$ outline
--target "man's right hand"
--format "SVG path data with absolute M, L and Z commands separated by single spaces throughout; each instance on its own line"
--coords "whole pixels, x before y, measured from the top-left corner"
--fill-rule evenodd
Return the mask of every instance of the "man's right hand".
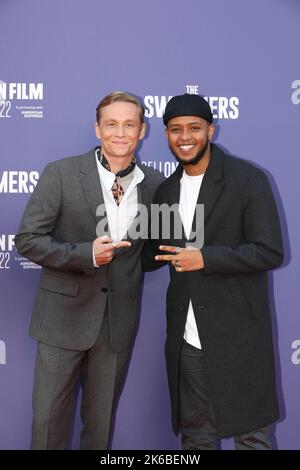
M 101 237 L 97 238 L 93 241 L 93 250 L 95 261 L 98 266 L 103 265 L 110 263 L 113 258 L 115 249 L 123 247 L 127 247 L 131 246 L 131 243 L 127 241 L 121 241 L 117 243 L 113 243 L 112 239 L 105 235 Z

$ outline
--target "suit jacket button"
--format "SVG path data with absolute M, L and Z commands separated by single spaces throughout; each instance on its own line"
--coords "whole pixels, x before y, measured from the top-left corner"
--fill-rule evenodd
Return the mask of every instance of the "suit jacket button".
M 101 289 L 103 293 L 107 293 L 108 291 L 109 290 L 105 287 Z
M 207 307 L 204 305 L 198 305 L 198 309 L 204 309 Z

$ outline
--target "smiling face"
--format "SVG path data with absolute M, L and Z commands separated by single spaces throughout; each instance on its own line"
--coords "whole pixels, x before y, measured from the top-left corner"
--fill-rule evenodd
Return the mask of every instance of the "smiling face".
M 99 122 L 95 127 L 96 135 L 101 141 L 102 149 L 103 153 L 111 165 L 115 164 L 123 166 L 127 163 L 129 164 L 137 147 L 139 140 L 143 139 L 146 128 L 145 124 L 141 122 L 139 110 L 135 104 L 119 101 L 108 105 L 102 108 Z M 118 158 L 118 164 L 116 161 Z
M 172 152 L 178 161 L 184 165 L 196 165 L 204 158 L 208 159 L 210 152 L 210 145 L 209 145 L 214 133 L 214 126 L 207 121 L 197 116 L 179 116 L 171 119 L 168 122 L 166 130 L 166 136 L 168 140 L 169 146 Z

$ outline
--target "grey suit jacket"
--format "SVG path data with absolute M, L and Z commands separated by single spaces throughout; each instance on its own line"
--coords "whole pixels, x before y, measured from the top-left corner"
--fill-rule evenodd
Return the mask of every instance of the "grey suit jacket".
M 140 254 L 144 243 L 143 239 L 131 240 L 131 247 L 117 250 L 114 258 L 110 264 L 97 268 L 93 267 L 92 243 L 96 236 L 96 226 L 100 219 L 96 214 L 97 205 L 104 203 L 95 157 L 94 149 L 86 154 L 68 158 L 48 164 L 42 174 L 25 210 L 15 242 L 16 247 L 22 255 L 42 266 L 43 268 L 33 312 L 30 330 L 31 336 L 45 343 L 69 349 L 82 350 L 89 348 L 97 338 L 106 306 L 108 307 L 112 346 L 115 351 L 121 351 L 129 347 L 133 337 L 138 313 L 141 272 Z M 138 186 L 138 202 L 149 207 L 156 189 L 163 180 L 163 176 L 157 171 L 139 164 L 145 175 L 144 179 Z

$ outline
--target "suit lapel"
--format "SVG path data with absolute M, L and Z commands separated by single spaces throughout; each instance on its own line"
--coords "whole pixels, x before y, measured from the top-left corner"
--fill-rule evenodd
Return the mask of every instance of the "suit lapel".
M 137 196 L 138 206 L 143 205 L 147 210 L 147 215 L 151 209 L 150 202 L 151 204 L 151 192 L 148 184 L 147 178 L 146 174 L 144 178 L 137 186 Z M 132 233 L 132 229 L 138 224 L 136 223 L 141 221 L 139 210 L 136 216 L 128 228 L 126 234 L 124 238 L 134 243 L 140 239 L 132 239 L 129 234 Z M 142 226 L 139 231 L 140 233 L 144 230 Z M 145 219 L 145 221 L 141 223 L 147 223 Z M 149 220 L 148 216 L 146 220 Z
M 148 207 L 151 201 L 150 198 L 151 198 L 151 194 L 150 189 L 147 182 L 147 178 L 145 174 L 145 178 L 141 181 L 141 183 L 137 185 L 137 192 L 138 200 L 138 204 L 142 204 Z
M 89 207 L 92 214 L 94 218 L 96 224 L 100 220 L 107 216 L 104 201 L 102 190 L 100 182 L 98 170 L 95 158 L 95 150 L 91 150 L 84 158 L 80 169 L 81 177 L 81 185 Z M 101 214 L 97 215 L 96 214 L 98 207 L 100 210 Z
M 178 234 L 182 234 L 181 238 L 175 238 L 175 233 L 171 231 L 171 236 L 172 244 L 181 247 L 185 247 L 187 240 L 185 236 L 185 233 L 181 217 L 179 212 L 180 192 L 180 182 L 182 175 L 183 170 L 181 165 L 178 165 L 174 173 L 170 178 L 169 183 L 167 189 L 167 202 L 170 207 L 174 205 L 174 220 L 176 220 L 178 224 Z
M 212 144 L 212 150 L 211 159 L 209 163 L 208 167 L 205 173 L 199 194 L 197 204 L 204 204 L 204 222 L 206 222 L 212 210 L 224 187 L 223 176 L 223 163 L 224 155 L 222 151 L 216 145 Z

